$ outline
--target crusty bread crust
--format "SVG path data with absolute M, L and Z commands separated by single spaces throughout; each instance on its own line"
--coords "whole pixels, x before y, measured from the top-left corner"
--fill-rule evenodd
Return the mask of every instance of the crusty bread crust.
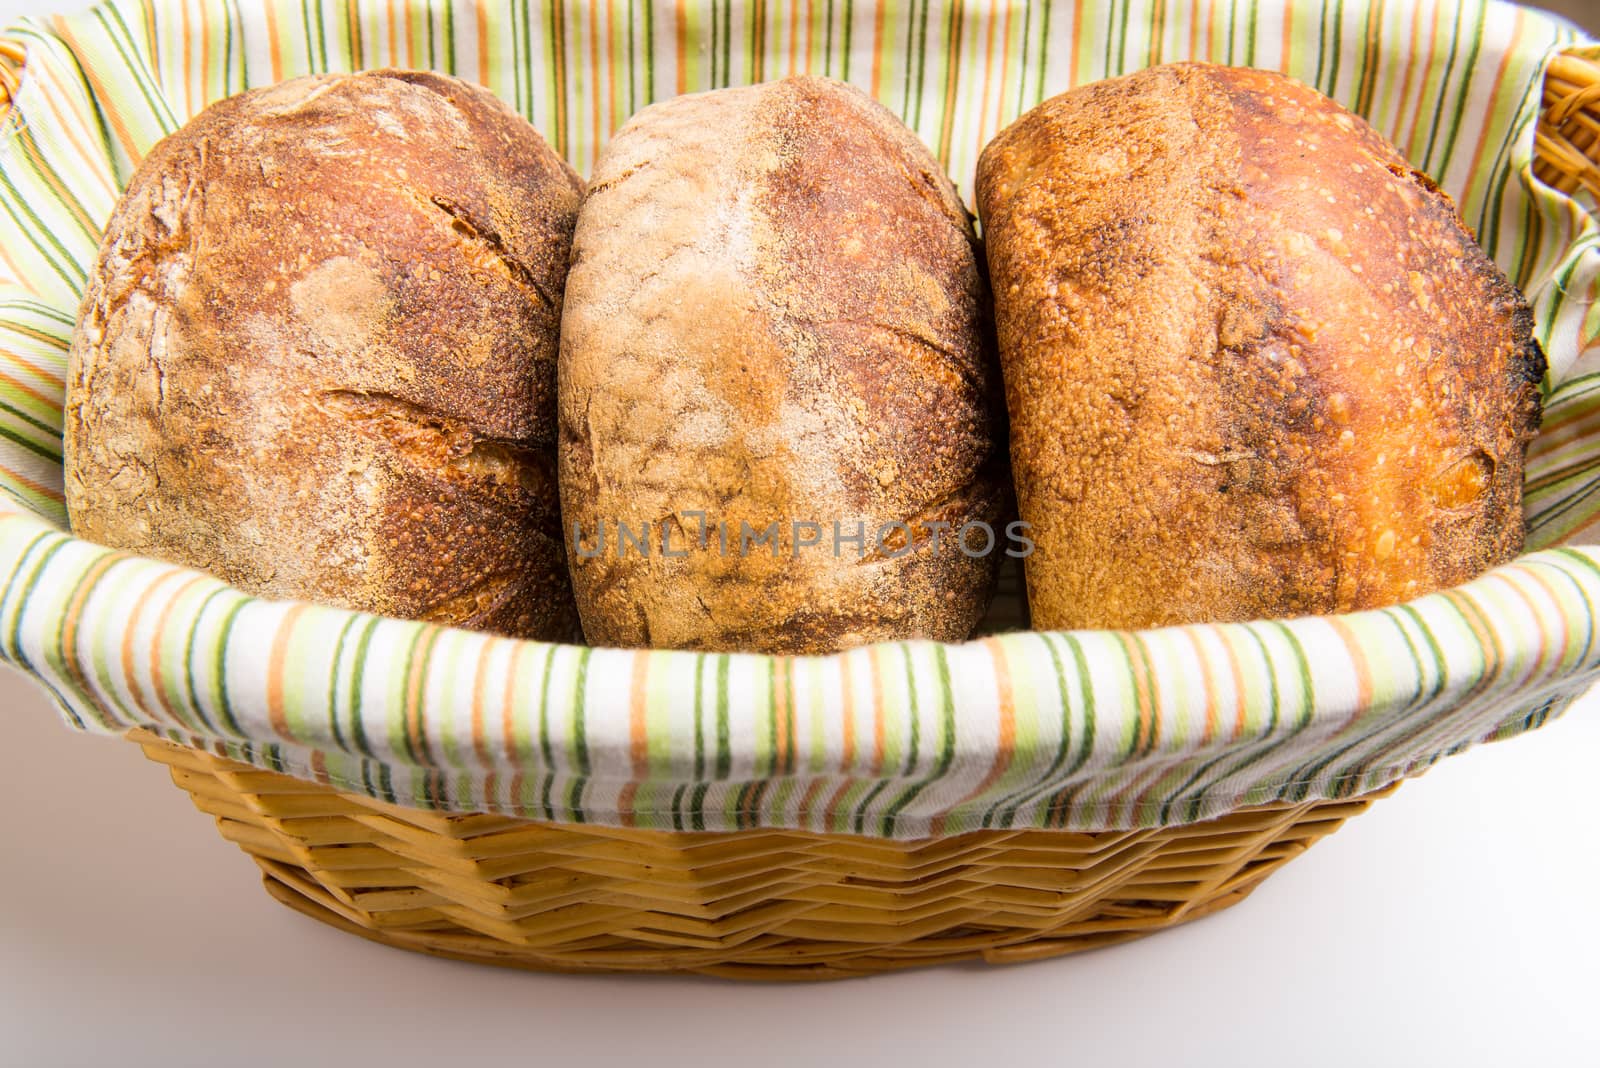
M 1451 201 L 1361 120 L 1307 87 L 1274 73 L 1188 64 L 1159 67 L 1058 95 L 1020 118 L 983 152 L 976 187 L 995 292 L 1020 514 L 1033 525 L 1037 551 L 1026 565 L 1033 624 L 1038 628 L 1129 627 L 1336 612 L 1388 604 L 1467 580 L 1521 549 L 1523 456 L 1540 418 L 1536 384 L 1545 370 L 1525 301 L 1465 231 Z
M 617 134 L 598 163 L 578 224 L 561 349 L 561 485 L 566 527 L 592 549 L 602 527 L 670 524 L 676 558 L 615 551 L 572 559 L 574 585 L 587 636 L 593 644 L 782 652 L 820 652 L 894 638 L 966 639 L 987 606 L 1000 553 L 974 560 L 953 549 L 951 532 L 938 552 L 927 551 L 929 531 L 917 525 L 919 549 L 895 558 L 872 550 L 871 533 L 894 519 L 998 523 L 1007 505 L 1007 481 L 997 455 L 998 373 L 986 339 L 988 296 L 970 218 L 933 158 L 895 118 L 854 89 L 820 78 L 795 79 L 679 98 L 644 109 Z M 760 530 L 782 523 L 780 552 L 737 552 L 741 523 Z M 850 545 L 836 558 L 831 523 L 866 524 L 869 556 L 859 564 Z M 815 521 L 827 528 L 825 546 L 795 549 L 791 521 Z M 733 548 L 724 554 L 713 532 L 701 548 L 698 510 L 733 531 Z
M 157 146 L 140 167 L 112 218 L 88 287 L 70 359 L 65 435 L 68 507 L 74 532 L 92 540 L 206 569 L 247 591 L 552 640 L 577 636 L 562 547 L 554 473 L 556 344 L 563 287 L 581 183 L 531 127 L 483 89 L 424 72 L 302 78 L 220 102 Z

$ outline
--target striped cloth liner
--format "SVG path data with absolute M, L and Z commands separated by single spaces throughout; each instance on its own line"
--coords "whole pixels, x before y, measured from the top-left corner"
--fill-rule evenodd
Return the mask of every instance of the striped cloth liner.
M 77 728 L 115 733 L 137 726 L 250 763 L 410 806 L 669 829 L 789 827 L 905 838 L 1015 825 L 1110 829 L 1191 823 L 1249 803 L 1346 796 L 1382 786 L 1476 742 L 1522 733 L 1559 713 L 1600 674 L 1593 610 L 1600 593 L 1600 551 L 1576 546 L 1600 519 L 1600 231 L 1588 202 L 1554 193 L 1531 179 L 1532 132 L 1545 60 L 1558 48 L 1592 49 L 1563 23 L 1510 5 L 1442 0 L 908 0 L 886 1 L 422 0 L 116 0 L 79 16 L 25 19 L 0 38 L 0 264 L 0 656 L 38 678 Z M 517 107 L 582 171 L 629 113 L 662 96 L 806 71 L 849 79 L 907 119 L 967 190 L 979 148 L 1023 109 L 1074 84 L 1183 57 L 1283 69 L 1359 110 L 1455 197 L 1485 246 L 1529 294 L 1551 362 L 1547 421 L 1528 474 L 1531 553 L 1465 586 L 1377 613 L 1141 632 L 1012 633 L 965 645 L 887 644 L 823 659 L 617 651 L 521 642 L 314 606 L 253 600 L 203 574 L 85 544 L 64 534 L 60 431 L 65 355 L 87 269 L 119 189 L 148 148 L 212 100 L 290 76 L 389 65 L 430 67 L 481 81 Z

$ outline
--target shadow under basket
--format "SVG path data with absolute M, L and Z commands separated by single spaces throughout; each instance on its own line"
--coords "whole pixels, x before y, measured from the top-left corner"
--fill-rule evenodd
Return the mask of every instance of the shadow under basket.
M 493 815 L 446 815 L 402 808 L 136 734 L 132 736 L 260 867 L 270 895 L 307 916 L 380 943 L 446 957 L 528 969 L 580 972 L 692 972 L 739 979 L 830 979 L 975 958 L 998 964 L 1039 959 L 1115 944 L 1204 916 L 1240 901 L 1267 876 L 1394 788 L 1353 799 L 1253 806 L 1205 823 L 1167 829 L 1091 833 L 995 829 L 935 840 L 900 841 L 786 830 L 686 833 L 546 823 Z

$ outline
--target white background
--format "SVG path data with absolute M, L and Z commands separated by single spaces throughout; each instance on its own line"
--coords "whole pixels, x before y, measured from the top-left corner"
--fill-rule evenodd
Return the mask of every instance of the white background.
M 826 1064 L 1323 1065 L 1600 1065 L 1600 699 L 1590 698 L 1539 733 L 1448 760 L 1288 866 L 1241 905 L 1195 924 L 1112 949 L 1024 966 L 944 968 L 826 985 L 743 985 L 699 979 L 553 977 L 440 961 L 378 947 L 299 917 L 266 897 L 255 869 L 130 743 L 71 735 L 23 677 L 0 668 L 0 1065 L 430 1065 L 508 1060 L 553 1065 L 628 1061 L 673 1066 Z M 0 23 L 40 1 L 0 0 Z M 1565 0 L 1573 15 L 1599 15 L 1592 0 Z

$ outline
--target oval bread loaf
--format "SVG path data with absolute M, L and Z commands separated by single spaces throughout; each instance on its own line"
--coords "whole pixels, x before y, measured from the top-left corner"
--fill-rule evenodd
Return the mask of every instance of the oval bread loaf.
M 1385 605 L 1462 582 L 1517 553 L 1523 542 L 1522 486 L 1525 449 L 1539 422 L 1538 382 L 1545 369 L 1526 302 L 1466 232 L 1450 200 L 1360 119 L 1309 88 L 1272 72 L 1176 64 L 1073 90 L 1032 109 L 983 151 L 976 188 L 995 293 L 1019 507 L 1038 547 L 1025 566 L 1036 628 L 1127 627 L 1339 612 Z
M 562 292 L 582 184 L 533 129 L 485 90 L 433 73 L 376 72 L 300 79 L 219 102 L 156 147 L 139 168 L 109 223 L 71 350 L 65 436 L 68 508 L 74 532 L 91 540 L 205 569 L 249 592 L 545 639 L 575 638 L 576 616 L 565 568 L 554 474 L 555 361 Z
M 998 523 L 1009 493 L 997 449 L 998 380 L 986 334 L 988 296 L 970 218 L 930 154 L 894 117 L 853 88 L 813 77 L 678 98 L 643 110 L 616 135 L 597 164 L 577 227 L 561 351 L 561 485 L 573 576 L 586 635 L 593 644 L 810 654 L 896 638 L 966 639 L 988 604 L 1000 550 L 984 555 L 981 532 L 961 552 L 955 536 L 969 522 Z M 648 556 L 618 528 L 624 524 L 648 544 Z

